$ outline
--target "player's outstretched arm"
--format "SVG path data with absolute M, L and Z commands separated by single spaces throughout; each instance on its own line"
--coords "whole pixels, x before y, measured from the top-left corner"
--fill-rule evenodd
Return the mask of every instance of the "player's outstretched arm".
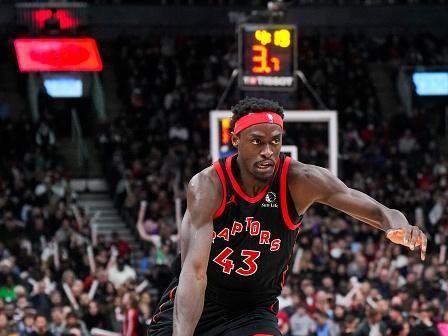
M 202 313 L 204 302 L 204 298 L 207 281 L 207 269 L 212 241 L 213 225 L 213 215 L 220 206 L 222 194 L 219 178 L 213 168 L 209 168 L 193 177 L 188 186 L 187 195 L 187 209 L 181 224 L 180 238 L 182 262 L 182 270 L 180 275 L 179 282 L 175 297 L 174 316 L 173 335 L 178 336 L 192 336 Z
M 424 233 L 416 226 L 410 225 L 405 217 L 400 211 L 386 207 L 369 196 L 359 191 L 348 187 L 339 179 L 326 169 L 317 166 L 307 165 L 293 160 L 288 173 L 290 190 L 294 199 L 298 211 L 302 213 L 315 202 L 325 204 L 342 211 L 357 219 L 373 226 L 386 232 L 387 238 L 394 242 L 408 247 L 412 250 L 419 246 L 421 247 L 421 259 L 424 260 L 427 246 L 427 239 Z

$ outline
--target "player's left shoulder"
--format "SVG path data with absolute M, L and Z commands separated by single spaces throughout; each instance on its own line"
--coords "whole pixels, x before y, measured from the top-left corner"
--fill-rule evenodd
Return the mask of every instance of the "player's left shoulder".
M 288 184 L 296 186 L 299 184 L 302 186 L 310 185 L 311 186 L 323 181 L 326 181 L 329 174 L 331 174 L 328 169 L 314 165 L 302 163 L 302 162 L 292 159 L 289 166 L 288 170 L 287 175 Z
M 296 183 L 310 177 L 310 174 L 313 174 L 314 166 L 307 164 L 301 162 L 293 159 L 291 159 L 288 169 L 287 174 L 287 180 L 291 183 Z
M 312 165 L 306 164 L 296 160 L 291 160 L 288 168 L 287 177 L 287 182 L 288 188 L 297 211 L 300 214 L 305 213 L 309 206 L 313 203 L 317 196 L 316 186 L 315 182 L 319 167 Z

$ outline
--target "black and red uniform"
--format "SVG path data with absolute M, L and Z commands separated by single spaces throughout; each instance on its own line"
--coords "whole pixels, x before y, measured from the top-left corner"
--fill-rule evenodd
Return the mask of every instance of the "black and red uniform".
M 297 213 L 288 188 L 287 173 L 291 159 L 282 153 L 276 163 L 274 176 L 271 181 L 258 195 L 251 197 L 246 194 L 236 180 L 238 169 L 235 155 L 217 161 L 213 165 L 221 181 L 223 192 L 223 200 L 214 217 L 213 224 L 213 240 L 207 272 L 207 286 L 203 313 L 198 323 L 195 334 L 211 336 L 216 335 L 281 335 L 277 328 L 276 310 L 277 298 L 282 289 L 291 259 L 293 249 L 300 226 L 301 218 Z M 175 278 L 163 296 L 149 330 L 149 335 L 172 335 L 173 305 L 178 278 Z M 178 258 L 177 276 L 180 274 L 180 258 Z

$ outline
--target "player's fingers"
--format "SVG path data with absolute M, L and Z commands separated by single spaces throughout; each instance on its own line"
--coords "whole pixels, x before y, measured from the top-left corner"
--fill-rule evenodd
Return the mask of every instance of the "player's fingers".
M 403 243 L 404 245 L 409 247 L 409 245 L 411 238 L 411 229 L 410 231 L 407 227 L 406 229 L 402 229 L 404 230 Z
M 417 239 L 418 239 L 420 235 L 420 231 L 418 227 L 414 226 L 411 231 L 411 236 L 409 246 L 411 250 L 414 250 L 417 243 Z
M 424 261 L 426 257 L 427 243 L 427 239 L 426 235 L 422 232 L 420 233 L 421 243 L 421 260 Z

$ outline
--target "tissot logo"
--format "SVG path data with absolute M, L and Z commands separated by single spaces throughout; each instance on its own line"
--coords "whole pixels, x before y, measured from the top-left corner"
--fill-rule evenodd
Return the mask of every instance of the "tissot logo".
M 278 204 L 276 203 L 277 197 L 276 193 L 275 193 L 271 191 L 267 193 L 265 197 L 265 201 L 268 203 L 262 203 L 262 207 L 265 207 L 278 208 Z

